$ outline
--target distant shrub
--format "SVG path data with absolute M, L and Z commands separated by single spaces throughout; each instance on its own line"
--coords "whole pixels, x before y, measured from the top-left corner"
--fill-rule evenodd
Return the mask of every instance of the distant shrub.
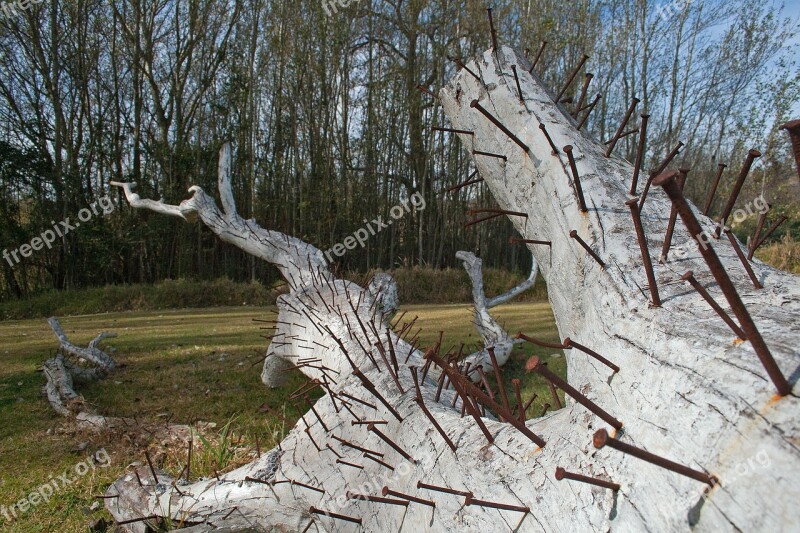
M 278 283 L 270 287 L 257 283 L 244 283 L 223 279 L 204 281 L 180 279 L 164 281 L 154 284 L 114 285 L 69 291 L 48 291 L 23 299 L 0 302 L 0 319 L 18 319 L 131 311 L 229 306 L 273 306 L 278 295 L 288 290 L 285 284 Z M 391 272 L 398 282 L 398 291 L 401 304 L 423 304 L 468 303 L 472 301 L 471 285 L 464 269 L 449 269 L 439 270 L 418 267 L 399 269 Z M 506 291 L 523 280 L 521 275 L 497 269 L 484 269 L 484 285 L 488 298 Z M 518 301 L 546 300 L 546 288 L 540 278 L 535 287 L 518 297 Z M 351 273 L 344 277 L 360 283 L 369 279 L 369 275 Z
M 800 274 L 800 242 L 796 241 L 787 233 L 780 242 L 773 243 L 762 247 L 756 252 L 756 256 L 761 260 L 779 269 L 798 274 Z

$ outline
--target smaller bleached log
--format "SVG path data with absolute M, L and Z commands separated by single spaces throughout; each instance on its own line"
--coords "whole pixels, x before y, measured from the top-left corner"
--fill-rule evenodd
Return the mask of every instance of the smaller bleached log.
M 469 363 L 471 368 L 482 366 L 486 369 L 492 368 L 492 362 L 487 348 L 492 348 L 497 362 L 499 366 L 504 365 L 510 356 L 514 345 L 518 341 L 512 338 L 498 322 L 489 314 L 489 309 L 509 301 L 533 286 L 538 274 L 538 261 L 531 255 L 532 261 L 531 269 L 528 278 L 507 292 L 489 299 L 486 298 L 483 283 L 482 260 L 470 252 L 464 251 L 456 252 L 456 258 L 461 260 L 466 271 L 470 278 L 473 288 L 474 314 L 474 325 L 483 342 L 485 348 L 464 358 L 465 363 Z M 480 376 L 474 372 L 471 376 L 476 382 Z
M 60 324 L 55 317 L 51 317 L 47 320 L 59 341 L 61 350 L 65 353 L 72 356 L 83 359 L 107 371 L 113 370 L 116 366 L 116 362 L 107 354 L 97 347 L 104 339 L 117 337 L 116 333 L 101 333 L 94 339 L 89 344 L 86 348 L 82 348 L 75 345 L 69 341 Z

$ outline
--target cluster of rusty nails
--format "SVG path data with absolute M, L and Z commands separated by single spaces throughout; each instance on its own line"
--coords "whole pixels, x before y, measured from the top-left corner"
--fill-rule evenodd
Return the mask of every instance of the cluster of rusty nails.
M 661 186 L 676 208 L 683 222 L 691 236 L 698 244 L 698 248 L 728 302 L 742 329 L 780 395 L 785 396 L 791 393 L 791 387 L 772 356 L 762 336 L 745 306 L 719 258 L 713 248 L 703 242 L 703 230 L 694 213 L 680 190 L 675 178 L 677 173 L 673 171 L 663 173 L 653 180 L 654 185 Z
M 477 406 L 478 402 L 487 408 L 492 410 L 503 419 L 540 447 L 544 447 L 546 442 L 530 430 L 524 423 L 519 421 L 508 409 L 498 403 L 482 390 L 474 385 L 469 379 L 452 366 L 439 357 L 433 350 L 428 350 L 424 357 L 438 366 L 442 371 L 446 373 L 471 415 L 490 443 L 495 439 L 481 419 Z

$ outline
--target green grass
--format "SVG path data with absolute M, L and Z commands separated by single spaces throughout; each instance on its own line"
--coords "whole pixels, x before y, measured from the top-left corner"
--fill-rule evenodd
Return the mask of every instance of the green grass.
M 101 331 L 114 331 L 120 336 L 106 342 L 117 349 L 114 356 L 123 367 L 101 382 L 78 391 L 104 415 L 135 417 L 139 422 L 191 424 L 199 420 L 215 423 L 217 428 L 205 431 L 206 446 L 197 435 L 194 440 L 191 478 L 231 469 L 254 458 L 256 437 L 263 451 L 274 446 L 306 410 L 289 404 L 286 397 L 306 380 L 298 371 L 290 374 L 286 386 L 270 391 L 260 383 L 261 362 L 266 346 L 265 333 L 253 319 L 274 318 L 274 307 L 235 307 L 153 312 L 130 312 L 62 318 L 65 333 L 77 344 L 86 344 Z M 185 466 L 187 451 L 182 445 L 155 443 L 147 434 L 96 436 L 75 430 L 69 423 L 55 415 L 40 392 L 44 379 L 36 369 L 55 352 L 56 339 L 43 319 L 0 322 L 0 451 L 0 506 L 8 507 L 54 477 L 72 470 L 94 452 L 104 448 L 112 459 L 110 468 L 96 468 L 58 492 L 47 502 L 28 510 L 10 528 L 19 532 L 84 531 L 88 521 L 107 515 L 102 509 L 91 511 L 96 498 L 135 461 L 143 461 L 146 448 L 156 464 L 176 477 Z M 434 343 L 440 330 L 445 330 L 444 345 L 476 342 L 468 305 L 404 306 L 407 319 L 419 314 L 422 345 Z M 538 415 L 544 402 L 553 403 L 545 383 L 537 377 L 524 375 L 524 361 L 533 353 L 543 356 L 553 370 L 564 376 L 566 371 L 563 354 L 550 358 L 550 351 L 520 344 L 504 370 L 507 389 L 513 399 L 512 377 L 523 378 L 523 398 L 527 400 L 535 390 L 539 397 L 528 414 Z M 551 311 L 546 303 L 505 305 L 494 311 L 512 333 L 520 330 L 545 340 L 558 341 Z M 265 403 L 285 415 L 286 422 L 258 410 Z

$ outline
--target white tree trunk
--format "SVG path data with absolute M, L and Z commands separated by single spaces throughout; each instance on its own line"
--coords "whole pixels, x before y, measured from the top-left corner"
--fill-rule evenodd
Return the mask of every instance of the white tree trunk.
M 222 216 L 200 189 L 179 208 L 144 203 L 125 186 L 132 205 L 181 215 L 195 211 L 221 238 L 242 226 L 233 243 L 275 264 L 296 281 L 292 293 L 279 299 L 279 326 L 271 349 L 285 360 L 320 359 L 300 369 L 310 378 L 325 382 L 327 392 L 275 450 L 225 476 L 174 488 L 166 477 L 155 487 L 147 469 L 125 476 L 108 489 L 107 507 L 119 521 L 159 515 L 188 520 L 198 532 L 219 528 L 282 531 L 357 531 L 357 524 L 309 512 L 314 508 L 359 518 L 365 531 L 688 531 L 778 531 L 794 529 L 800 495 L 800 406 L 795 395 L 778 398 L 749 342 L 740 342 L 702 299 L 678 280 L 690 268 L 705 285 L 711 279 L 692 243 L 685 258 L 655 267 L 664 306 L 651 309 L 638 245 L 626 202 L 632 166 L 617 158 L 606 159 L 600 146 L 580 132 L 537 81 L 527 74 L 526 62 L 507 47 L 468 63 L 482 83 L 463 70 L 438 95 L 454 127 L 476 132 L 462 138 L 467 148 L 505 154 L 508 162 L 476 155 L 477 166 L 501 208 L 529 214 L 511 218 L 524 238 L 552 241 L 552 251 L 530 246 L 546 281 L 560 334 L 597 351 L 621 367 L 618 374 L 579 350 L 568 350 L 569 383 L 625 424 L 618 439 L 719 478 L 714 488 L 606 447 L 598 451 L 592 446 L 593 433 L 607 424 L 571 400 L 566 408 L 526 423 L 527 429 L 487 417 L 482 420 L 494 439 L 491 445 L 470 415 L 462 418 L 449 390 L 435 403 L 435 385 L 430 376 L 421 384 L 424 404 L 457 449 L 453 451 L 414 400 L 414 387 L 409 367 L 423 367 L 423 356 L 386 330 L 375 300 L 362 287 L 330 277 L 316 248 L 295 240 L 291 246 L 278 246 L 285 236 L 236 221 L 230 195 L 222 194 L 228 216 Z M 752 290 L 732 249 L 721 241 L 713 243 L 785 374 L 797 381 L 800 303 L 799 279 L 756 262 L 754 268 L 766 289 Z M 653 190 L 643 213 L 652 254 L 658 250 L 671 208 L 660 191 Z M 544 122 L 557 147 L 573 144 L 589 210 L 585 215 L 578 210 L 564 153 L 555 156 L 537 124 Z M 347 492 L 379 496 L 384 485 L 395 491 L 435 501 L 435 508 L 411 501 L 407 506 L 347 499 Z M 619 492 L 555 478 L 556 467 L 620 483 Z M 461 495 L 418 488 L 418 483 L 448 487 L 483 500 L 531 508 L 531 513 L 492 509 Z M 531 149 L 526 153 L 469 105 L 475 98 Z M 606 262 L 604 270 L 568 235 L 574 229 Z M 379 353 L 393 350 L 399 362 L 396 381 Z M 352 423 L 351 411 L 361 419 L 387 421 L 374 429 Z M 525 103 L 520 103 L 510 65 L 517 64 Z M 413 463 L 380 438 L 378 430 L 417 463 Z M 385 455 L 370 458 L 342 441 Z M 675 244 L 690 240 L 679 222 Z M 144 521 L 124 526 L 133 531 L 144 531 Z M 546 441 L 544 448 L 535 445 L 536 435 Z

